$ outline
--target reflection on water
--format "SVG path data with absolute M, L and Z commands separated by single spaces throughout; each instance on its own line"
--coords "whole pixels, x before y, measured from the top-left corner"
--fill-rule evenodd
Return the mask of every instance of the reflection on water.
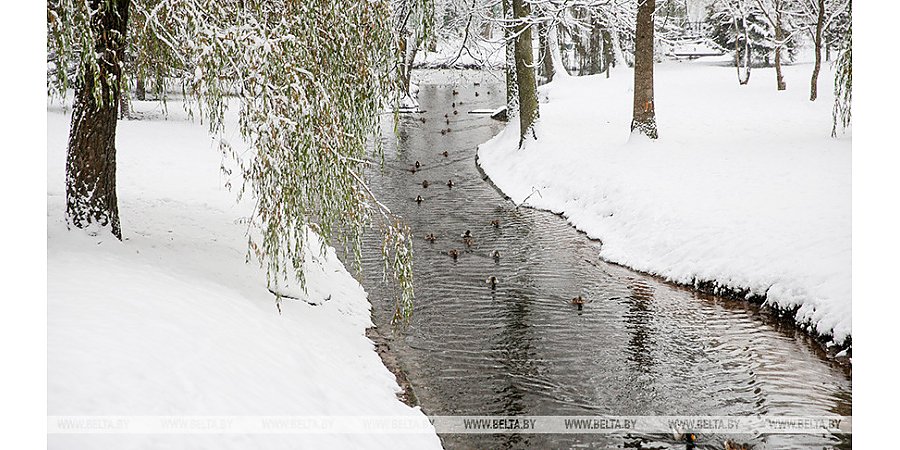
M 409 329 L 392 344 L 427 414 L 567 415 L 804 415 L 851 414 L 851 380 L 846 370 L 826 360 L 810 339 L 740 303 L 700 295 L 598 260 L 599 243 L 588 239 L 554 214 L 516 207 L 484 181 L 474 161 L 476 146 L 498 132 L 502 124 L 466 111 L 502 105 L 502 90 L 487 77 L 476 86 L 468 80 L 454 86 L 423 83 L 419 97 L 424 113 L 402 117 L 398 136 L 385 138 L 385 171 L 372 170 L 369 181 L 382 200 L 409 223 L 414 234 L 416 310 Z M 669 436 L 546 435 L 446 435 L 441 437 L 447 448 L 608 447 L 646 443 L 684 448 Z M 378 236 L 366 238 L 363 284 L 371 296 L 377 325 L 387 329 L 395 291 L 382 282 Z M 850 441 L 833 436 L 736 436 L 736 440 L 751 441 L 759 448 L 850 447 Z M 699 448 L 720 448 L 729 435 L 701 436 Z M 578 294 L 589 300 L 581 312 L 569 302 Z M 474 238 L 468 247 L 461 236 L 468 229 Z M 494 290 L 484 281 L 492 275 L 499 280 Z M 456 261 L 446 254 L 454 248 L 461 253 Z M 417 160 L 423 167 L 413 174 L 409 169 Z M 423 238 L 431 232 L 437 237 L 432 244 Z M 413 200 L 420 194 L 424 200 L 420 205 Z M 448 179 L 455 181 L 452 189 L 445 186 Z

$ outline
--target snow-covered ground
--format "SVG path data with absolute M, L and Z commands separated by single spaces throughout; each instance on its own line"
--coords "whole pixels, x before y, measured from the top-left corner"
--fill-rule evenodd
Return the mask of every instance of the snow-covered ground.
M 788 91 L 775 91 L 774 69 L 754 69 L 748 86 L 738 86 L 734 67 L 702 61 L 659 63 L 655 70 L 655 97 L 660 139 L 656 143 L 642 137 L 629 138 L 632 101 L 632 70 L 614 70 L 611 76 L 561 77 L 540 89 L 541 105 L 537 137 L 519 151 L 517 121 L 479 148 L 479 162 L 497 186 L 517 202 L 563 214 L 574 226 L 603 241 L 600 257 L 680 283 L 715 282 L 732 290 L 766 296 L 767 303 L 785 309 L 798 308 L 795 319 L 815 333 L 832 336 L 838 344 L 851 335 L 851 134 L 831 139 L 832 73 L 828 65 L 823 66 L 817 102 L 808 101 L 811 65 L 805 64 L 784 67 Z
M 254 264 L 246 264 L 246 225 L 239 220 L 251 213 L 248 203 L 236 205 L 219 171 L 222 158 L 202 125 L 188 120 L 179 103 L 170 101 L 170 117 L 162 117 L 153 102 L 135 104 L 146 120 L 120 121 L 118 131 L 118 192 L 124 241 L 65 229 L 64 219 L 64 167 L 69 115 L 57 105 L 48 105 L 47 133 L 48 145 L 48 415 L 53 416 L 123 415 L 128 416 L 386 416 L 423 417 L 422 412 L 398 401 L 396 379 L 385 367 L 364 332 L 370 324 L 370 305 L 364 291 L 330 250 L 324 255 L 310 256 L 307 271 L 309 302 L 320 302 L 329 297 L 320 307 L 285 299 L 279 316 L 272 295 L 266 290 L 263 272 Z M 279 435 L 51 434 L 50 448 L 411 448 L 441 448 L 437 436 L 433 434 L 283 434 Z

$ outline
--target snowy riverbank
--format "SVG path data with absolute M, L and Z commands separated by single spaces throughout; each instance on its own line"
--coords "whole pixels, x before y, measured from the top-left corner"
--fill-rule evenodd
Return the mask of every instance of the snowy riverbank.
M 808 102 L 810 64 L 785 67 L 788 91 L 776 92 L 773 69 L 754 69 L 749 86 L 738 86 L 734 68 L 700 61 L 662 63 L 656 66 L 655 95 L 660 138 L 656 143 L 640 137 L 629 139 L 632 98 L 632 71 L 619 69 L 610 76 L 562 77 L 541 88 L 541 118 L 537 130 L 538 140 L 517 151 L 518 129 L 517 121 L 479 148 L 479 163 L 495 184 L 516 202 L 562 214 L 575 226 L 603 242 L 601 258 L 684 284 L 711 282 L 728 290 L 766 297 L 767 304 L 795 312 L 795 320 L 812 333 L 831 337 L 839 344 L 851 336 L 851 133 L 831 139 L 832 73 L 826 65 L 819 79 L 819 100 Z
M 250 213 L 250 204 L 234 204 L 234 195 L 223 188 L 224 181 L 219 169 L 222 159 L 202 124 L 188 120 L 179 103 L 170 101 L 168 119 L 160 115 L 155 102 L 135 103 L 145 119 L 118 122 L 118 191 L 124 242 L 108 236 L 93 237 L 82 231 L 67 231 L 64 222 L 64 166 L 70 116 L 57 105 L 48 105 L 48 231 L 48 415 L 205 416 L 386 416 L 423 417 L 421 410 L 402 404 L 396 397 L 399 387 L 364 333 L 371 324 L 367 295 L 331 251 L 311 258 L 306 271 L 310 302 L 323 302 L 320 307 L 285 299 L 279 316 L 272 295 L 266 290 L 263 272 L 254 264 L 246 264 L 246 225 L 238 220 Z M 441 448 L 436 434 L 383 434 L 50 434 L 49 448 Z

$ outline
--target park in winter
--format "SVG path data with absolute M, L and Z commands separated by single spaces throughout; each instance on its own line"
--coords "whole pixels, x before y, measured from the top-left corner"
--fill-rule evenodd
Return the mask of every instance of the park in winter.
M 843 449 L 852 447 L 851 166 L 852 28 L 849 0 L 49 0 L 46 13 L 47 267 L 47 443 L 52 449 L 345 449 L 452 449 L 589 448 L 680 449 Z

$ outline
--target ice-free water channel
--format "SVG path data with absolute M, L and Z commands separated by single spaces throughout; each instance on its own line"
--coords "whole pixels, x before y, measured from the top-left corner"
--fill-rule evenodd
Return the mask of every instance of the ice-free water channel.
M 500 131 L 502 124 L 484 115 L 467 114 L 471 110 L 498 107 L 504 103 L 503 85 L 486 71 L 425 76 L 419 96 L 423 113 L 402 115 L 398 135 L 385 133 L 386 170 L 372 169 L 370 181 L 380 199 L 408 222 L 414 235 L 416 310 L 408 330 L 392 339 L 391 346 L 407 374 L 423 409 L 433 415 L 852 415 L 850 370 L 828 360 L 813 341 L 795 330 L 742 303 L 699 294 L 597 259 L 599 245 L 552 213 L 516 207 L 485 181 L 475 162 L 476 146 Z M 459 435 L 441 435 L 446 448 L 559 448 L 686 447 L 667 435 Z M 728 437 L 753 444 L 757 448 L 849 448 L 850 435 L 729 436 L 701 435 L 698 448 L 721 448 Z M 378 236 L 366 239 L 363 283 L 374 306 L 376 325 L 388 331 L 393 290 L 382 282 Z M 591 301 L 580 311 L 569 301 L 578 294 Z M 471 248 L 460 237 L 468 229 L 473 236 Z M 499 279 L 495 290 L 485 282 L 490 275 Z M 422 167 L 414 173 L 409 170 L 417 160 Z M 454 260 L 447 251 L 457 249 L 460 255 Z M 434 243 L 425 240 L 427 234 L 435 234 Z

